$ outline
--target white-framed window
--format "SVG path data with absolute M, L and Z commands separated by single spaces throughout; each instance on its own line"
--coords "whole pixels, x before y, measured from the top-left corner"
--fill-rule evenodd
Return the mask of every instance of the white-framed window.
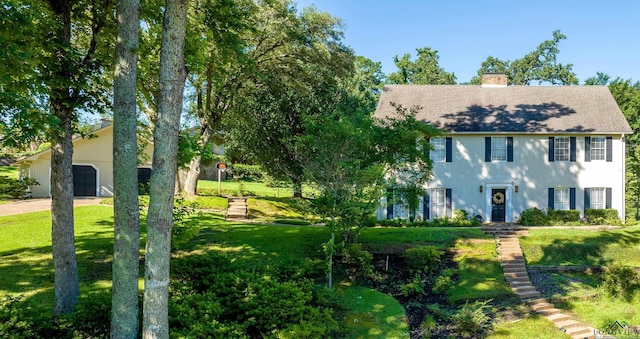
M 433 148 L 430 152 L 430 157 L 433 162 L 446 162 L 446 142 L 445 137 L 433 137 L 430 141 Z
M 446 194 L 445 189 L 430 189 L 430 201 L 429 199 L 430 206 L 430 218 L 442 218 L 446 216 Z
M 554 148 L 554 161 L 570 161 L 570 137 L 555 137 Z
M 491 137 L 491 162 L 507 162 L 507 137 Z
M 590 150 L 590 161 L 599 160 L 605 161 L 606 147 L 606 138 L 604 137 L 592 137 L 591 139 Z
M 554 191 L 554 210 L 569 210 L 570 208 L 570 192 L 569 188 L 559 187 L 561 188 L 555 188 Z
M 589 192 L 590 196 L 590 208 L 593 209 L 604 209 L 606 205 L 605 194 L 605 189 L 606 188 L 603 187 L 599 188 L 590 188 Z

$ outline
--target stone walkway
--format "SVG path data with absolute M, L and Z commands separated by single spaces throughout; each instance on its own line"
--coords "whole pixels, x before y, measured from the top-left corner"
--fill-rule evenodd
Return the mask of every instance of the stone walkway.
M 507 224 L 503 225 L 483 226 L 483 233 L 490 234 L 496 236 L 497 250 L 500 256 L 505 278 L 511 288 L 518 296 L 522 302 L 526 302 L 532 310 L 544 316 L 558 327 L 562 331 L 568 335 L 573 339 L 594 338 L 594 329 L 584 325 L 577 321 L 573 320 L 571 315 L 563 313 L 552 304 L 542 297 L 530 280 L 526 268 L 524 256 L 521 249 L 518 236 L 523 236 L 528 234 L 527 230 L 516 225 Z
M 242 220 L 247 219 L 248 213 L 247 198 L 241 197 L 228 197 L 228 205 L 227 212 L 225 216 L 226 220 L 232 219 L 235 220 Z

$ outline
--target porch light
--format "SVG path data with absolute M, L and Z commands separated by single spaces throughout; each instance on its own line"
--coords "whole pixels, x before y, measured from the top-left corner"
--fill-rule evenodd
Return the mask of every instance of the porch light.
M 519 188 L 516 184 L 515 188 L 515 192 L 517 193 L 519 189 Z
M 482 193 L 483 191 L 483 187 L 481 184 L 479 187 L 479 192 Z

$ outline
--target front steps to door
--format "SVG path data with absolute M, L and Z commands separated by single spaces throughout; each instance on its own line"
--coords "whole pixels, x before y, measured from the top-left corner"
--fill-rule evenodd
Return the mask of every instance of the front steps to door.
M 238 220 L 242 220 L 247 219 L 248 213 L 247 198 L 241 197 L 229 197 L 228 200 L 228 205 L 227 212 L 225 216 L 225 220 L 233 219 Z
M 497 243 L 497 250 L 500 256 L 505 278 L 511 288 L 518 296 L 522 302 L 526 302 L 532 310 L 544 316 L 558 327 L 562 331 L 571 337 L 572 339 L 595 338 L 594 329 L 583 325 L 577 321 L 573 320 L 571 316 L 563 313 L 552 304 L 545 299 L 541 297 L 540 293 L 531 282 L 526 269 L 525 259 L 521 249 L 518 237 L 528 235 L 527 229 L 516 225 L 506 224 L 490 225 L 481 227 L 484 233 L 494 235 Z

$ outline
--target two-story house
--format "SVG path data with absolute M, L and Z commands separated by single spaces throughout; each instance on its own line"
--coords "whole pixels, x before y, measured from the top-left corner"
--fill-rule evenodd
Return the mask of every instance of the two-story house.
M 483 86 L 411 85 L 385 85 L 375 115 L 380 118 L 397 114 L 392 102 L 406 108 L 420 106 L 416 118 L 445 131 L 444 136 L 430 139 L 433 149 L 429 152 L 433 163 L 433 179 L 425 186 L 425 194 L 415 215 L 417 219 L 429 219 L 453 215 L 454 210 L 460 209 L 481 217 L 486 222 L 515 222 L 521 212 L 530 208 L 563 210 L 576 209 L 583 215 L 585 209 L 615 208 L 624 221 L 625 191 L 625 136 L 633 132 L 607 87 L 603 86 L 507 86 L 506 74 L 490 74 L 483 76 Z M 403 204 L 388 204 L 384 198 L 377 212 L 378 219 L 395 218 L 407 218 L 409 213 Z

